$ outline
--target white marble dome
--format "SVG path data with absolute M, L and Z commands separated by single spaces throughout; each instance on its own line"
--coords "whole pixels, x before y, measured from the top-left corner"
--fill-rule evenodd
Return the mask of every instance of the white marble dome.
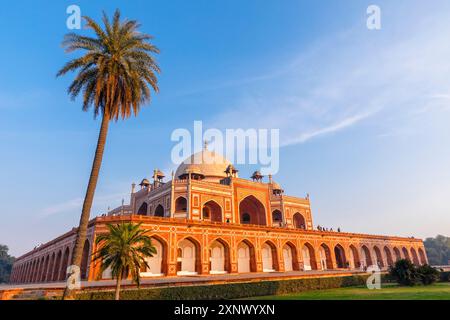
M 195 153 L 181 163 L 177 169 L 175 175 L 176 178 L 179 178 L 180 176 L 189 172 L 194 173 L 200 174 L 204 176 L 206 180 L 219 180 L 227 176 L 225 172 L 227 167 L 232 163 L 218 153 L 205 149 L 201 151 L 196 153 Z

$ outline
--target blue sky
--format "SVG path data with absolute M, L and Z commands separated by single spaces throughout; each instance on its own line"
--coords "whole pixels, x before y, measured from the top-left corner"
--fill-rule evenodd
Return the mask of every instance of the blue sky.
M 170 170 L 171 132 L 177 128 L 192 128 L 194 120 L 202 120 L 207 127 L 228 128 L 281 128 L 280 171 L 275 178 L 290 195 L 303 196 L 310 192 L 315 224 L 356 232 L 424 237 L 450 233 L 450 80 L 450 3 L 446 1 L 344 1 L 266 1 L 57 1 L 38 6 L 33 1 L 16 1 L 0 12 L 2 48 L 0 52 L 0 180 L 0 242 L 8 245 L 13 255 L 18 255 L 61 234 L 77 224 L 96 142 L 99 124 L 90 113 L 82 113 L 79 101 L 71 102 L 65 93 L 72 76 L 55 79 L 56 71 L 70 58 L 59 45 L 66 31 L 66 7 L 77 3 L 84 14 L 98 19 L 103 9 L 110 14 L 119 7 L 124 15 L 142 22 L 142 30 L 155 36 L 154 42 L 161 50 L 158 60 L 163 71 L 160 80 L 161 93 L 137 117 L 111 126 L 92 217 L 120 204 L 122 198 L 127 199 L 131 183 L 149 176 L 155 167 Z M 380 5 L 382 17 L 382 30 L 370 32 L 366 27 L 366 9 L 369 4 Z M 241 176 L 249 176 L 254 167 L 240 167 Z

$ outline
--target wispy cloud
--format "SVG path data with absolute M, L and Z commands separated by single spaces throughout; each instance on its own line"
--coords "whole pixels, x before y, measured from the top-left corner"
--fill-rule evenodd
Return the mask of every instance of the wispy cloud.
M 450 24 L 446 19 L 426 18 L 412 26 L 408 24 L 408 37 L 386 36 L 379 38 L 363 28 L 352 29 L 337 36 L 329 38 L 295 57 L 281 66 L 278 72 L 268 71 L 266 76 L 249 77 L 243 82 L 235 81 L 236 91 L 240 97 L 229 106 L 228 111 L 217 115 L 210 120 L 207 126 L 221 128 L 280 128 L 281 141 L 284 146 L 303 143 L 312 139 L 329 135 L 362 123 L 370 117 L 380 117 L 375 126 L 379 131 L 379 135 L 389 135 L 393 132 L 409 132 L 409 128 L 399 128 L 414 125 L 406 119 L 433 110 L 440 111 L 448 109 L 450 96 L 446 93 L 450 85 L 450 79 L 448 75 L 450 71 L 450 48 L 447 44 L 446 34 L 450 33 Z M 252 81 L 251 89 L 246 89 L 245 83 Z M 233 82 L 229 81 L 226 86 L 231 86 Z M 442 30 L 438 34 L 433 30 Z
M 70 199 L 66 201 L 59 203 L 54 204 L 42 209 L 38 216 L 40 218 L 45 218 L 56 215 L 71 212 L 77 211 L 81 212 L 83 202 L 83 198 L 79 197 L 79 198 Z M 111 203 L 116 203 L 129 195 L 125 193 L 114 193 L 116 194 L 103 195 L 95 197 L 93 207 L 103 207 L 111 205 Z M 98 212 L 100 211 L 94 210 L 92 212 Z
M 299 136 L 292 139 L 283 141 L 280 146 L 286 146 L 298 144 L 303 143 L 309 140 L 318 136 L 334 133 L 344 129 L 352 126 L 374 114 L 376 112 L 366 112 L 368 113 L 359 114 L 346 118 L 336 123 L 326 127 L 318 129 L 314 131 L 302 133 Z

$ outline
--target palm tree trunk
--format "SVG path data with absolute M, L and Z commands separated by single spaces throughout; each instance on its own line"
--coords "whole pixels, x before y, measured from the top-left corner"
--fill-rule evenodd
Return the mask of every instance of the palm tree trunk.
M 95 154 L 87 189 L 82 209 L 74 250 L 72 255 L 71 264 L 76 266 L 81 267 L 81 263 L 84 244 L 87 234 L 87 229 L 90 217 L 90 213 L 100 170 L 105 146 L 108 130 L 110 119 L 108 114 L 103 114 L 102 121 Z M 66 285 L 63 297 L 63 299 L 72 299 L 74 292 Z M 66 269 L 61 272 L 66 272 Z
M 117 278 L 115 293 L 115 300 L 120 300 L 120 289 L 122 274 L 122 272 L 119 272 Z

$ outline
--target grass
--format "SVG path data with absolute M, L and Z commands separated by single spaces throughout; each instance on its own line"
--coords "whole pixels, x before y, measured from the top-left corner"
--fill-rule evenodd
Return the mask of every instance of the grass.
M 369 290 L 366 286 L 310 291 L 284 295 L 280 295 L 256 297 L 250 299 L 273 300 L 450 300 L 450 283 L 438 283 L 428 286 L 422 286 L 404 287 L 393 284 L 384 284 L 380 290 Z

